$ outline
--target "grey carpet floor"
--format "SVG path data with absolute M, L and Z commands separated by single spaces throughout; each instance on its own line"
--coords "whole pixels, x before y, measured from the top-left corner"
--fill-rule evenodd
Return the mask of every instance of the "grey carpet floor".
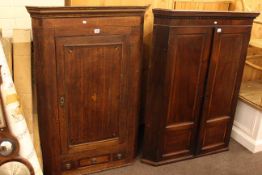
M 262 175 L 262 152 L 260 153 L 253 154 L 233 140 L 231 140 L 230 147 L 230 151 L 225 152 L 211 155 L 190 160 L 183 161 L 166 165 L 155 167 L 145 164 L 141 163 L 138 158 L 133 165 L 121 168 L 115 169 L 94 174 L 95 175 Z

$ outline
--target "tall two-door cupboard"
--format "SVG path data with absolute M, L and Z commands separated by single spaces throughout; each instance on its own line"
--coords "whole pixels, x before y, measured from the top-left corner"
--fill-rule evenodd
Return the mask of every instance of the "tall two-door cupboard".
M 37 104 L 39 120 L 40 137 L 43 155 L 44 175 L 73 175 L 86 174 L 111 168 L 118 167 L 131 163 L 135 157 L 138 116 L 140 108 L 140 95 L 142 59 L 143 20 L 146 7 L 27 7 L 32 19 L 34 50 L 34 72 L 37 94 Z
M 152 59 L 149 64 L 149 76 L 145 111 L 145 130 L 143 154 L 143 161 L 155 165 L 186 159 L 227 150 L 230 139 L 230 135 L 235 112 L 245 59 L 247 51 L 253 20 L 259 13 L 225 12 L 174 11 L 170 10 L 154 9 L 154 23 Z

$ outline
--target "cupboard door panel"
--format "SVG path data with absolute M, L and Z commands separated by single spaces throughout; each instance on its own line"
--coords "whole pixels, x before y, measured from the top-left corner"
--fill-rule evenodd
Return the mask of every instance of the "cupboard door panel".
M 212 32 L 212 28 L 200 27 L 193 28 L 183 27 L 175 27 L 170 29 L 169 37 L 168 59 L 167 76 L 169 79 L 169 102 L 167 112 L 167 118 L 165 122 L 165 131 L 164 144 L 162 152 L 162 157 L 192 155 L 194 151 L 195 138 L 199 114 L 199 110 L 203 93 L 204 82 L 207 71 L 209 49 L 211 42 Z
M 69 142 L 73 145 L 118 137 L 119 113 L 120 88 L 121 60 L 121 45 L 100 45 L 96 46 L 92 45 L 66 49 L 65 59 L 65 85 L 67 89 L 65 96 L 68 101 L 67 111 L 69 127 Z
M 206 90 L 202 122 L 201 125 L 199 149 L 198 151 L 203 152 L 211 151 L 215 149 L 227 147 L 229 140 L 236 104 L 237 101 L 239 88 L 243 70 L 243 66 L 245 59 L 249 38 L 250 27 L 223 27 L 215 30 L 213 45 L 213 51 L 212 53 Z M 221 29 L 221 33 L 217 32 Z
M 59 95 L 65 99 L 64 104 L 60 104 L 60 108 L 59 117 L 60 115 L 61 145 L 63 154 L 67 154 L 97 149 L 101 149 L 107 146 L 117 146 L 126 142 L 127 134 L 127 118 L 125 118 L 125 111 L 122 110 L 126 100 L 124 93 L 125 85 L 124 79 L 127 75 L 125 65 L 127 56 L 123 53 L 127 53 L 127 41 L 125 36 L 90 36 L 88 37 L 60 37 L 56 40 L 58 52 L 57 58 L 58 66 L 58 73 Z
M 191 144 L 193 130 L 195 126 L 194 126 L 193 122 L 189 123 L 184 123 L 180 126 L 176 125 L 174 126 L 170 126 L 166 128 L 164 147 L 163 157 L 173 156 L 178 155 L 184 154 L 188 154 L 190 150 L 189 150 L 192 145 L 192 142 Z

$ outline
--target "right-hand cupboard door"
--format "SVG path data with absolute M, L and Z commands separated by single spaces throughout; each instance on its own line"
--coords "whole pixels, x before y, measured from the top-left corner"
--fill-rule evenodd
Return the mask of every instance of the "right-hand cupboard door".
M 228 149 L 227 148 L 229 141 L 238 95 L 243 70 L 250 34 L 251 27 L 247 26 L 237 27 L 227 27 L 215 28 L 213 40 L 213 46 L 209 68 L 203 106 L 202 115 L 198 140 L 197 154 L 204 154 L 218 150 Z

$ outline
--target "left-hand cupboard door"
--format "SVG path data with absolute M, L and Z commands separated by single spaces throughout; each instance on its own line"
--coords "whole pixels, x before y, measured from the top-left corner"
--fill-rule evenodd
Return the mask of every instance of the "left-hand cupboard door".
M 198 130 L 199 116 L 204 90 L 204 83 L 208 68 L 210 50 L 212 39 L 213 30 L 209 27 L 168 27 L 155 25 L 154 32 L 154 45 L 152 67 L 150 70 L 150 79 L 151 85 L 148 92 L 146 111 L 146 126 L 145 133 L 144 156 L 144 161 L 156 165 L 164 164 L 168 161 L 175 161 L 193 157 L 195 152 L 196 142 L 196 137 Z M 168 46 L 166 51 L 163 46 Z M 165 34 L 169 32 L 169 37 Z

